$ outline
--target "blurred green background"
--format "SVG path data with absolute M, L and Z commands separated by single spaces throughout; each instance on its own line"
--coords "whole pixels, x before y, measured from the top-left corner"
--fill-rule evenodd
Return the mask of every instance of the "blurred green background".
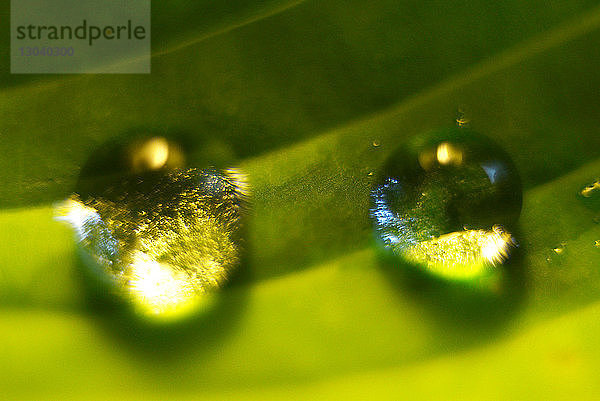
M 0 394 L 6 399 L 158 399 L 560 399 L 591 398 L 600 388 L 595 372 L 600 364 L 600 247 L 600 212 L 578 200 L 577 193 L 600 176 L 600 51 L 600 5 L 591 1 L 323 1 L 243 0 L 226 2 L 173 0 L 152 3 L 152 75 L 10 75 L 9 70 L 9 4 L 1 5 L 0 124 Z M 106 309 L 90 306 L 81 280 L 71 230 L 52 220 L 52 204 L 71 194 L 83 165 L 104 144 L 140 129 L 172 135 L 183 131 L 192 142 L 198 164 L 219 153 L 248 172 L 254 196 L 248 231 L 248 259 L 241 277 L 224 291 L 219 308 L 184 331 L 144 334 Z M 372 246 L 368 213 L 371 176 L 391 152 L 413 135 L 452 125 L 458 109 L 464 109 L 472 128 L 494 139 L 512 156 L 523 178 L 524 203 L 519 232 L 520 252 L 506 270 L 505 285 L 494 295 L 414 277 L 380 261 Z

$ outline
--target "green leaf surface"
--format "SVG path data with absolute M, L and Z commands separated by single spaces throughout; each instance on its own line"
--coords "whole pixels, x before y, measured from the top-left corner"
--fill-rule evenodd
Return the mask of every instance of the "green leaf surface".
M 153 8 L 156 25 L 152 75 L 146 76 L 67 76 L 20 78 L 4 75 L 5 86 L 0 92 L 0 169 L 4 178 L 0 191 L 0 359 L 3 363 L 0 390 L 9 399 L 429 399 L 587 399 L 598 387 L 593 368 L 598 365 L 600 259 L 598 215 L 577 198 L 578 190 L 597 179 L 600 168 L 600 96 L 600 55 L 596 50 L 600 35 L 600 9 L 585 2 L 467 2 L 463 3 L 331 2 L 273 2 L 222 6 L 179 1 Z M 248 173 L 253 193 L 246 274 L 225 291 L 218 309 L 187 331 L 143 336 L 136 326 L 107 310 L 89 305 L 69 228 L 52 220 L 52 203 L 69 195 L 83 166 L 96 148 L 139 129 L 188 133 L 198 146 L 225 148 L 237 165 Z M 368 212 L 371 175 L 391 152 L 415 135 L 452 124 L 458 108 L 465 108 L 473 128 L 493 138 L 512 156 L 524 182 L 524 204 L 517 237 L 521 246 L 496 293 L 481 294 L 469 289 L 415 277 L 381 260 L 373 246 Z M 187 16 L 180 28 L 167 16 Z

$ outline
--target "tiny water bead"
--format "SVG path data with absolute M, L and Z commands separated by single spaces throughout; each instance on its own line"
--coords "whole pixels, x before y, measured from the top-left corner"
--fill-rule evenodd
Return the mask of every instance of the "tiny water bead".
M 578 196 L 583 203 L 586 207 L 592 210 L 600 210 L 600 180 L 596 180 L 596 181 L 585 186 L 579 191 Z
M 558 255 L 562 255 L 565 250 L 566 243 L 562 243 L 560 244 L 554 248 L 553 247 L 553 252 Z
M 589 198 L 595 195 L 598 196 L 600 193 L 600 180 L 584 187 L 580 192 L 580 194 L 584 197 Z
M 57 207 L 57 218 L 69 222 L 75 230 L 75 235 L 87 265 L 109 284 L 110 288 L 129 303 L 138 314 L 160 320 L 171 320 L 191 315 L 210 303 L 216 290 L 224 284 L 239 265 L 242 251 L 241 236 L 243 213 L 247 201 L 248 189 L 245 175 L 235 168 L 226 170 L 183 168 L 163 168 L 171 160 L 178 166 L 181 158 L 178 153 L 174 156 L 165 149 L 174 149 L 164 141 L 154 139 L 134 145 L 140 149 L 128 174 L 93 179 L 88 186 L 80 185 L 78 191 Z
M 458 127 L 468 127 L 470 123 L 470 121 L 465 112 L 464 109 L 460 108 L 457 110 L 456 123 Z
M 546 260 L 549 263 L 554 265 L 558 267 L 562 266 L 565 262 L 565 256 L 568 251 L 568 247 L 566 242 L 559 242 L 561 243 L 556 243 L 551 246 L 547 251 L 547 255 Z
M 437 276 L 457 280 L 467 280 L 496 271 L 495 266 L 504 262 L 509 256 L 516 242 L 509 230 L 516 224 L 521 210 L 522 192 L 520 181 L 515 167 L 507 154 L 491 140 L 465 127 L 455 127 L 416 138 L 389 158 L 378 175 L 371 192 L 372 205 L 371 212 L 376 239 L 387 252 L 412 265 L 416 265 Z

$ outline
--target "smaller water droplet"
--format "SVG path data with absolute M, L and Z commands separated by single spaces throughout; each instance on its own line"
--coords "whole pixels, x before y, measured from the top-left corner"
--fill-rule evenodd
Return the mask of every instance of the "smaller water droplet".
M 594 182 L 583 187 L 578 193 L 578 197 L 583 203 L 587 208 L 594 210 L 600 210 L 600 178 Z M 600 216 L 596 216 L 595 221 L 599 218 Z
M 600 248 L 600 240 L 596 240 L 594 245 L 596 246 L 594 247 Z
M 550 264 L 554 265 L 556 267 L 561 267 L 565 264 L 564 255 L 566 251 L 566 245 L 564 242 L 548 249 L 546 255 L 546 261 Z
M 370 173 L 369 171 L 367 175 L 371 177 L 372 176 L 375 174 L 371 171 Z
M 456 121 L 457 126 L 460 127 L 467 127 L 469 126 L 470 120 L 466 115 L 466 114 L 464 110 L 465 109 L 459 108 L 457 112 Z
M 372 145 L 372 146 L 376 148 L 380 147 L 380 142 L 377 140 L 373 140 Z
M 564 253 L 565 249 L 565 243 L 561 243 L 560 245 L 553 248 L 553 252 L 558 255 L 560 255 Z
M 599 180 L 595 182 L 589 185 L 588 185 L 581 190 L 580 193 L 583 197 L 589 198 L 600 193 L 600 180 Z
M 495 274 L 517 245 L 509 230 L 517 221 L 521 207 L 522 195 L 519 178 L 515 168 L 507 154 L 490 140 L 468 129 L 453 128 L 417 137 L 404 148 L 390 156 L 371 192 L 372 203 L 371 216 L 373 220 L 376 238 L 384 250 L 410 265 L 416 266 L 439 277 L 454 280 L 472 280 Z

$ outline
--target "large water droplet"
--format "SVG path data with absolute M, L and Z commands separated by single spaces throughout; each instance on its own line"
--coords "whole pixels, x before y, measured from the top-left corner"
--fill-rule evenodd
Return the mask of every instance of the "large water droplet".
M 110 283 L 112 289 L 130 303 L 139 314 L 163 320 L 189 316 L 213 301 L 215 291 L 225 284 L 240 262 L 242 217 L 248 191 L 245 176 L 235 169 L 220 171 L 215 169 L 163 168 L 171 161 L 180 159 L 177 154 L 173 157 L 173 146 L 166 141 L 155 138 L 135 146 L 139 148 L 139 156 L 131 159 L 135 162 L 128 174 L 93 177 L 80 186 L 75 194 L 57 207 L 59 218 L 67 221 L 74 227 L 77 240 L 88 264 Z
M 416 138 L 390 157 L 380 173 L 372 190 L 372 203 L 371 216 L 374 222 L 376 237 L 385 249 L 406 262 L 420 267 L 439 276 L 452 279 L 470 279 L 495 270 L 495 266 L 505 261 L 516 242 L 509 231 L 515 224 L 521 211 L 522 197 L 521 183 L 515 168 L 507 154 L 491 140 L 468 129 L 457 127 Z

